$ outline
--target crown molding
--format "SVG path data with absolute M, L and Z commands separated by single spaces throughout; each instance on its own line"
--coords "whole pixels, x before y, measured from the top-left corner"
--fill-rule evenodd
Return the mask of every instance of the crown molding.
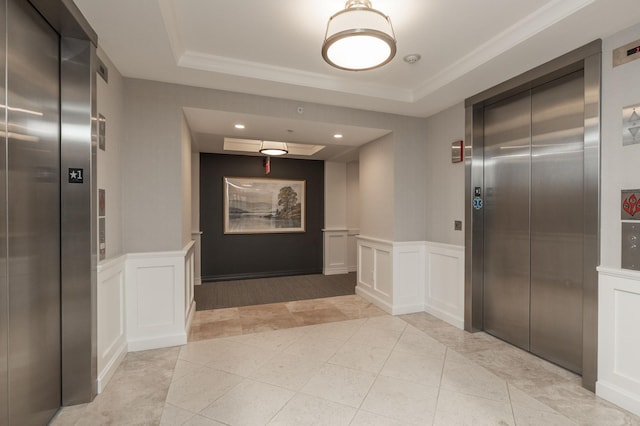
M 395 87 L 370 84 L 348 79 L 283 67 L 219 56 L 188 50 L 181 35 L 174 7 L 171 0 L 158 0 L 166 31 L 177 67 L 186 68 L 291 85 L 301 86 L 406 103 L 415 103 L 494 59 L 532 37 L 593 3 L 596 0 L 554 0 L 519 21 L 448 66 L 413 89 L 399 89 Z
M 482 65 L 492 60 L 523 42 L 573 14 L 596 1 L 594 0 L 554 0 L 516 23 L 481 45 L 476 49 L 445 68 L 415 89 L 414 94 L 414 100 L 422 99 L 435 91 L 465 75 Z
M 375 85 L 333 77 L 318 73 L 309 72 L 288 68 L 206 54 L 187 50 L 180 58 L 177 63 L 178 67 L 188 68 L 274 82 L 315 88 L 402 102 L 410 102 L 414 99 L 411 90 L 379 85 Z

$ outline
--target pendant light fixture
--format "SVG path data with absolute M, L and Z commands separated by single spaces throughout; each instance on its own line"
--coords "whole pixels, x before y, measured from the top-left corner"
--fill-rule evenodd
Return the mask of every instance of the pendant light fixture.
M 272 156 L 277 156 L 284 155 L 288 153 L 288 149 L 287 144 L 283 142 L 267 141 L 262 141 L 261 146 L 259 152 L 265 155 Z
M 322 48 L 322 55 L 325 61 L 337 68 L 345 70 L 358 71 L 370 70 L 384 65 L 393 59 L 396 53 L 396 41 L 390 18 L 372 7 L 370 0 L 348 0 L 345 5 L 345 9 L 333 15 L 328 22 L 324 42 Z

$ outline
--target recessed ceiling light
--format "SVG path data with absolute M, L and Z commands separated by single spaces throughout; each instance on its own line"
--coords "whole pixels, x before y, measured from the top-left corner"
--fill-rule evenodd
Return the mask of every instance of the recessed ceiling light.
M 334 134 L 333 137 L 337 139 L 339 139 L 343 138 L 343 135 L 338 133 L 336 134 Z
M 233 126 L 237 129 L 245 129 L 245 125 L 241 124 L 236 124 Z

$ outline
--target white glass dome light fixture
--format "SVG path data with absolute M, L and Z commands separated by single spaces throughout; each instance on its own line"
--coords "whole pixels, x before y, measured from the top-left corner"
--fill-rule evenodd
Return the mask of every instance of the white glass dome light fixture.
M 270 156 L 277 156 L 284 155 L 288 153 L 288 149 L 287 144 L 283 142 L 267 141 L 262 141 L 261 146 L 259 152 L 265 155 Z
M 342 70 L 361 71 L 373 69 L 383 66 L 392 60 L 396 53 L 396 40 L 390 18 L 372 7 L 370 0 L 346 0 L 345 9 L 335 14 L 329 19 L 322 49 L 322 55 L 325 61 L 331 65 Z

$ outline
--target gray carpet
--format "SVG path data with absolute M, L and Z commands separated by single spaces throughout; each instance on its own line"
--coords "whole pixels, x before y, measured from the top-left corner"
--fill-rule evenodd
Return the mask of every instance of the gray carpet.
M 332 275 L 326 276 L 321 274 L 241 280 L 204 283 L 195 287 L 195 297 L 197 311 L 205 310 L 293 301 L 355 294 L 356 278 L 356 272 L 342 275 Z

